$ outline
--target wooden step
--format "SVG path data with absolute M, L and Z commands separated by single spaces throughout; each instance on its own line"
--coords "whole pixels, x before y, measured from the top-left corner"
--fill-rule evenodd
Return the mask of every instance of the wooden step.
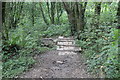
M 66 49 L 74 49 L 76 47 L 72 46 L 57 46 L 57 49 L 61 48 Z
M 63 44 L 57 44 L 57 46 L 66 46 L 64 47 L 68 46 L 77 47 L 73 44 L 67 44 L 69 45 Z
M 57 42 L 74 42 L 74 40 L 70 40 L 62 39 L 58 39 Z
M 82 49 L 80 47 L 76 47 L 74 51 L 81 51 Z
M 58 38 L 58 40 L 74 40 L 74 38 L 69 38 L 71 37 L 65 38 L 66 37 L 62 38 Z
M 66 51 L 77 52 L 82 51 L 78 49 L 73 49 L 75 50 L 58 50 L 56 51 L 65 52 Z
M 57 50 L 63 51 L 61 50 L 66 51 L 81 51 L 81 48 L 77 47 L 70 47 L 72 46 L 66 47 L 65 46 L 59 47 L 58 45 Z
M 73 42 L 57 42 L 57 45 L 73 45 L 75 43 Z
M 78 54 L 72 51 L 66 51 L 62 52 L 64 51 L 60 52 L 62 51 L 58 52 L 58 55 L 75 55 Z
M 69 37 L 59 36 L 58 39 L 75 39 L 73 37 Z

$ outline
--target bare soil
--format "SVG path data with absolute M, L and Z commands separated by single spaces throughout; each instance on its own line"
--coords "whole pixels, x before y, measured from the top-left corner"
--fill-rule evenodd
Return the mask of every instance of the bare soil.
M 49 51 L 43 54 L 36 55 L 34 58 L 36 59 L 36 62 L 34 66 L 30 70 L 25 72 L 21 75 L 18 77 L 23 78 L 94 78 L 92 74 L 91 76 L 91 74 L 87 72 L 87 66 L 85 64 L 84 57 L 83 59 L 82 54 L 79 53 L 75 54 L 69 54 L 59 55 L 60 52 L 63 53 L 61 52 L 65 53 L 65 51 L 51 50 L 53 51 Z M 69 51 L 69 53 L 73 53 L 73 51 Z
M 36 54 L 35 58 L 37 62 L 34 66 L 33 68 L 28 71 L 24 73 L 19 77 L 24 78 L 91 78 L 94 77 L 90 75 L 86 70 L 86 65 L 84 63 L 84 59 L 83 59 L 81 54 L 73 55 L 58 55 L 58 52 L 60 51 L 50 51 L 48 52 L 43 54 L 37 55 Z

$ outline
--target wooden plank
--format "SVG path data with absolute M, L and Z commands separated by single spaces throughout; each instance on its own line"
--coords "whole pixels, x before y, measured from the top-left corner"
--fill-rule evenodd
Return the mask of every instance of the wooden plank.
M 77 47 L 63 47 L 65 46 L 59 47 L 58 45 L 57 50 L 66 50 L 70 51 L 68 50 L 73 51 L 81 51 L 81 48 Z
M 80 51 L 82 50 L 76 50 L 78 49 L 74 50 L 76 49 L 72 50 L 56 50 L 59 51 L 63 51 L 61 52 L 69 51 L 73 52 L 76 51 L 74 52 Z
M 69 37 L 59 36 L 58 39 L 75 39 L 73 37 Z
M 74 38 L 72 37 L 62 37 L 64 36 L 57 38 L 60 40 L 74 40 Z
M 67 51 L 61 52 L 61 51 L 57 54 L 60 55 L 75 55 L 78 54 L 72 51 Z
M 57 51 L 81 51 L 81 48 L 77 48 L 71 49 L 66 49 L 60 48 L 62 49 L 57 49 Z
M 73 45 L 75 43 L 73 42 L 57 42 L 58 45 Z
M 74 40 L 59 40 L 58 38 L 57 42 L 74 42 Z
M 64 47 L 69 46 L 77 47 L 73 44 L 71 45 L 72 44 L 67 45 L 65 44 L 61 45 L 63 44 L 57 44 L 57 46 L 66 46 Z

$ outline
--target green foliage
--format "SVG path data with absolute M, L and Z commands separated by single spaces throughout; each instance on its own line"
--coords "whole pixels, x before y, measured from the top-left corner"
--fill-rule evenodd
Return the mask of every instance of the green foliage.
M 20 56 L 22 57 L 17 58 L 19 59 L 10 60 L 4 63 L 3 66 L 3 73 L 4 71 L 3 76 L 6 77 L 10 78 L 11 76 L 11 78 L 19 74 L 20 72 L 21 74 L 24 70 L 29 69 L 27 68 L 31 66 L 29 65 L 33 65 L 31 64 L 35 63 L 35 59 L 34 61 L 32 57 L 27 58 L 29 57 Z
M 60 22 L 63 24 L 69 23 L 67 16 L 67 13 L 64 11 L 62 16 L 61 17 Z
M 84 54 L 87 59 L 86 61 L 88 64 L 88 71 L 89 71 L 99 76 L 99 77 L 104 75 L 101 75 L 101 71 L 105 76 L 107 78 L 119 78 L 120 76 L 120 63 L 119 61 L 120 59 L 118 51 L 119 51 L 118 47 L 120 43 L 119 44 L 120 34 L 119 29 L 115 29 L 115 25 L 114 24 L 116 20 L 116 16 L 117 10 L 116 12 L 117 4 L 115 3 L 109 3 L 111 4 L 106 3 L 102 3 L 102 8 L 99 22 L 99 27 L 96 27 L 95 24 L 95 19 L 93 15 L 94 15 L 94 7 L 91 2 L 88 6 L 91 6 L 93 7 L 88 10 L 86 10 L 86 18 L 87 22 L 86 24 L 86 28 L 83 33 L 82 32 L 79 36 L 80 40 L 76 40 L 76 44 L 82 47 L 83 54 Z M 90 7 L 86 7 L 88 8 Z
M 61 16 L 59 21 L 57 21 L 59 16 L 56 15 L 61 13 L 56 13 L 56 12 L 60 12 L 59 10 L 57 11 L 57 7 L 55 7 L 55 12 L 52 8 L 51 7 L 49 12 L 46 3 L 41 3 L 42 5 L 43 10 L 45 18 L 48 21 L 49 25 L 46 25 L 41 11 L 39 3 L 34 3 L 34 5 L 31 4 L 33 3 L 11 3 L 10 7 L 8 6 L 8 2 L 6 9 L 6 13 L 10 14 L 6 16 L 6 20 L 4 24 L 7 26 L 5 32 L 6 37 L 8 32 L 8 40 L 5 40 L 5 42 L 3 46 L 0 42 L 0 46 L 2 46 L 2 55 L 0 53 L 0 57 L 3 55 L 2 62 L 3 60 L 3 77 L 14 77 L 18 75 L 24 71 L 30 68 L 35 62 L 33 58 L 34 55 L 37 54 L 43 53 L 48 50 L 52 50 L 50 48 L 54 49 L 55 48 L 53 44 L 49 44 L 45 45 L 42 41 L 41 42 L 42 38 L 50 37 L 63 36 L 70 36 L 71 30 L 69 26 L 69 22 L 67 13 L 66 13 L 61 5 L 61 9 L 63 12 Z M 120 34 L 118 29 L 115 29 L 113 24 L 116 22 L 117 5 L 118 4 L 113 2 L 111 3 L 102 3 L 101 11 L 100 16 L 95 16 L 95 7 L 94 2 L 89 2 L 87 5 L 85 12 L 85 19 L 86 23 L 84 31 L 83 31 L 78 35 L 80 39 L 76 40 L 76 44 L 82 47 L 83 53 L 86 56 L 89 70 L 87 71 L 90 71 L 99 75 L 100 77 L 99 73 L 103 72 L 107 78 L 115 78 L 120 77 L 120 62 L 118 62 L 119 58 L 120 58 L 118 54 L 118 45 L 120 45 L 119 41 Z M 55 24 L 51 24 L 51 22 L 50 18 L 54 18 L 55 20 Z M 52 10 L 54 12 L 57 14 L 51 15 L 51 14 Z M 96 23 L 96 22 L 100 22 L 97 24 L 100 27 L 96 27 Z M 1 62 L 0 64 L 0 69 L 1 67 Z
M 100 19 L 100 23 L 104 24 L 105 25 L 113 25 L 111 24 L 115 21 L 116 17 L 116 12 L 117 14 L 116 7 L 117 9 L 117 4 L 113 2 L 114 3 L 109 4 L 107 3 L 103 3 L 102 6 L 102 10 Z
M 120 77 L 120 72 L 119 74 L 120 70 L 120 63 L 118 61 L 118 48 L 115 44 L 115 46 L 110 46 L 110 50 L 109 48 L 108 53 L 109 53 L 106 61 L 104 64 L 105 68 L 104 70 L 106 74 L 106 77 L 113 78 L 115 77 L 116 78 Z
M 120 77 L 119 73 L 120 71 L 120 63 L 118 61 L 118 49 L 117 44 L 112 45 L 113 41 L 114 40 L 115 40 L 114 42 L 115 42 L 117 41 L 114 39 L 119 39 L 116 37 L 118 37 L 117 32 L 113 31 L 113 29 L 110 30 L 109 27 L 105 26 L 107 27 L 103 26 L 105 27 L 101 29 L 97 28 L 99 29 L 94 29 L 93 31 L 86 29 L 84 33 L 80 33 L 82 34 L 80 36 L 81 40 L 77 40 L 76 43 L 78 45 L 81 47 L 82 47 L 83 52 L 86 57 L 87 57 L 87 61 L 89 69 L 88 71 L 89 71 L 100 76 L 101 76 L 100 74 L 101 68 L 103 72 L 105 76 L 105 77 L 110 78 L 116 78 Z M 109 30 L 109 34 L 108 32 Z
M 119 39 L 120 35 L 120 30 L 118 29 L 113 29 L 113 36 L 112 36 L 114 40 L 113 42 L 112 42 L 114 46 L 118 44 L 120 44 L 119 40 L 120 38 Z
M 14 76 L 18 75 L 29 68 L 30 68 L 31 65 L 35 63 L 34 59 L 31 57 L 34 56 L 36 54 L 44 53 L 45 51 L 50 50 L 51 50 L 50 48 L 44 45 L 44 43 L 43 42 L 42 44 L 40 40 L 44 37 L 52 37 L 60 35 L 67 36 L 71 35 L 70 34 L 69 24 L 68 26 L 68 24 L 54 25 L 50 25 L 48 26 L 42 22 L 37 22 L 34 24 L 34 28 L 33 25 L 32 27 L 30 21 L 26 18 L 25 18 L 17 25 L 20 26 L 15 29 L 11 29 L 9 32 L 9 40 L 6 41 L 6 45 L 3 45 L 3 59 L 2 59 L 4 63 L 3 64 L 3 77 L 16 77 Z M 54 47 L 53 45 L 49 44 L 49 46 L 51 45 L 51 48 L 55 48 Z M 22 23 L 25 23 L 23 24 L 25 25 L 21 24 Z
M 3 77 L 16 77 L 14 76 L 18 75 L 29 68 L 31 68 L 29 67 L 36 62 L 34 60 L 33 57 L 36 53 L 37 54 L 43 53 L 48 50 L 50 50 L 49 48 L 44 46 L 42 47 L 41 48 L 41 43 L 39 38 L 41 38 L 44 36 L 42 35 L 44 31 L 41 30 L 44 30 L 40 28 L 45 24 L 43 24 L 41 25 L 36 27 L 26 26 L 27 24 L 25 25 L 19 25 L 19 27 L 13 30 L 9 31 L 9 40 L 6 41 L 6 45 L 3 45 L 2 50 L 3 48 L 3 59 L 2 57 L 3 63 L 3 73 L 2 71 Z M 43 28 L 45 29 L 44 26 Z
M 61 35 L 62 36 L 70 36 L 70 29 L 68 24 L 63 24 L 59 25 L 50 25 L 47 29 L 47 30 L 42 33 L 44 37 L 45 36 L 46 37 L 57 36 Z

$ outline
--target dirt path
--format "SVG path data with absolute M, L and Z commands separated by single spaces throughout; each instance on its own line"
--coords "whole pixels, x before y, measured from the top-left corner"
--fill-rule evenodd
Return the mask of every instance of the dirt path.
M 75 47 L 74 44 L 74 40 L 70 38 L 71 39 L 59 37 L 60 39 L 58 41 L 57 46 L 58 44 L 57 50 L 50 51 L 44 54 L 38 55 L 35 56 L 35 57 L 37 61 L 37 62 L 32 69 L 31 69 L 27 72 L 24 73 L 19 77 L 24 78 L 91 78 L 94 77 L 90 75 L 86 70 L 86 66 L 84 64 L 84 59 L 83 59 L 81 54 L 79 53 L 77 53 L 73 50 L 80 50 L 80 49 Z

